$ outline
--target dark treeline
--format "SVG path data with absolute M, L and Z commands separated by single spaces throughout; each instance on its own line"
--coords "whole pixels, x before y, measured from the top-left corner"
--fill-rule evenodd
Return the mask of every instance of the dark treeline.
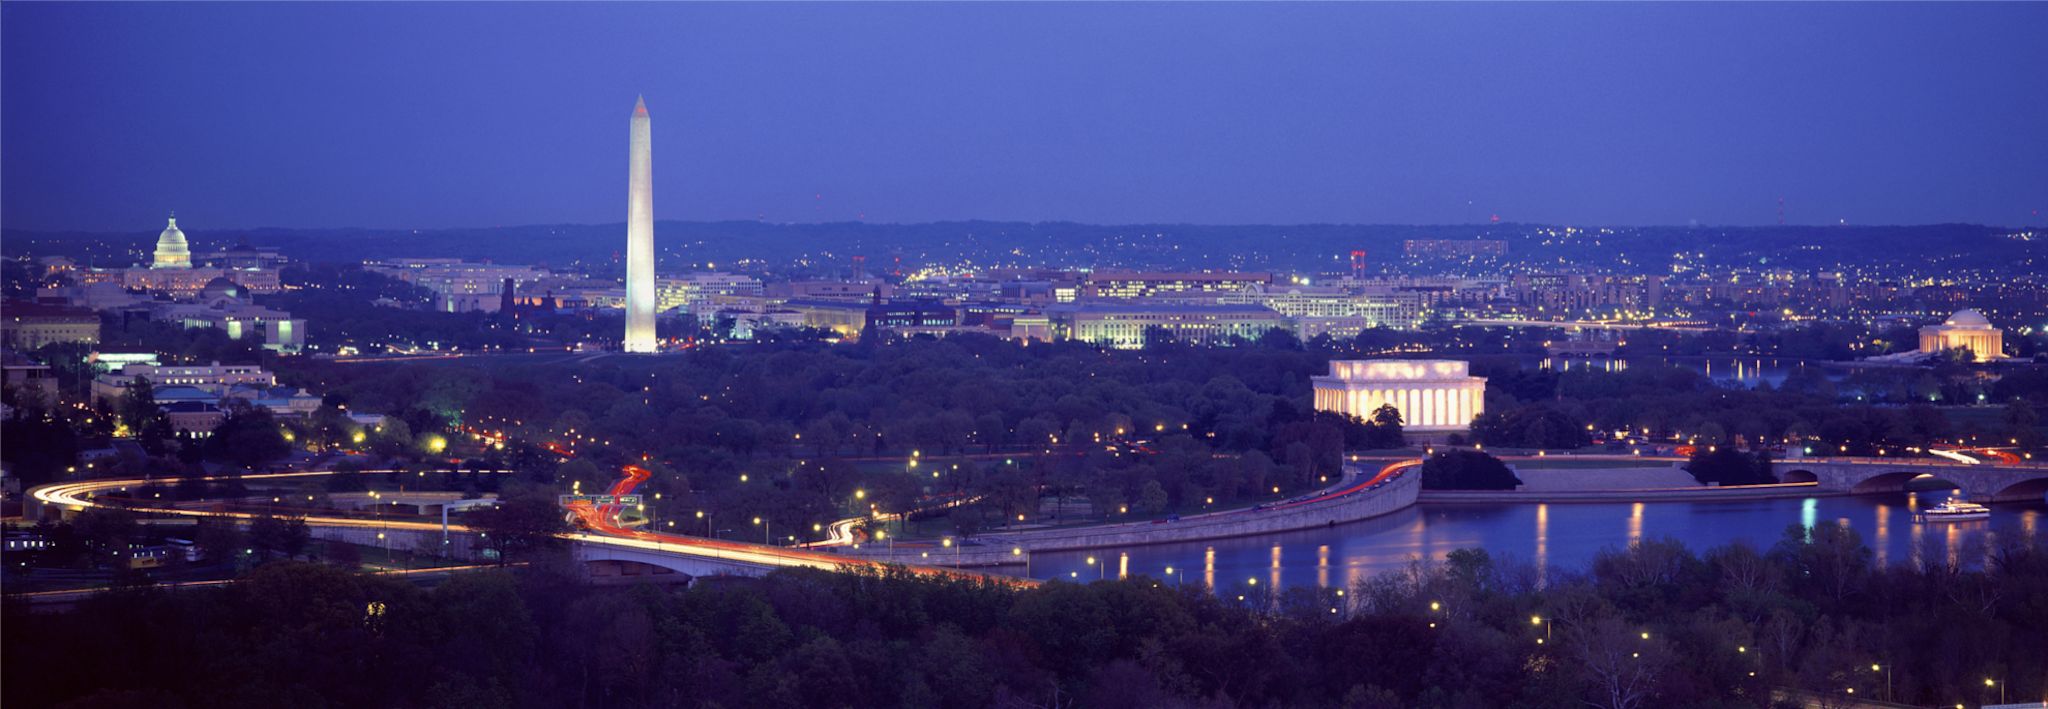
M 1673 435 L 1705 445 L 1802 445 L 1824 452 L 1870 455 L 1881 447 L 1894 450 L 1968 436 L 2017 441 L 2024 448 L 2042 444 L 2037 407 L 2048 404 L 2048 375 L 2031 368 L 2010 371 L 1993 380 L 1965 367 L 1864 372 L 1838 385 L 1813 365 L 1795 369 L 1779 387 L 1763 385 L 1750 389 L 1722 386 L 1698 371 L 1673 365 L 1642 365 L 1615 372 L 1530 370 L 1480 360 L 1474 372 L 1489 377 L 1486 413 L 1474 421 L 1473 436 L 1487 445 L 1576 449 L 1618 430 L 1666 441 Z M 1937 403 L 2003 404 L 2003 411 L 1958 425 Z M 1887 394 L 1895 387 L 1907 394 Z
M 1845 527 L 1793 528 L 1772 550 L 1730 545 L 1697 555 L 1673 541 L 1651 541 L 1601 554 L 1582 571 L 1547 573 L 1468 549 L 1345 589 L 1293 589 L 1274 597 L 1227 588 L 1214 593 L 1142 577 L 1084 585 L 1056 582 L 1025 590 L 969 582 L 800 571 L 679 588 L 582 586 L 559 561 L 541 561 L 521 572 L 464 575 L 431 589 L 313 564 L 274 561 L 227 588 L 178 592 L 142 590 L 102 594 L 64 613 L 35 614 L 14 603 L 7 608 L 5 704 L 20 708 L 55 706 L 250 707 L 879 706 L 1764 707 L 1777 686 L 1841 697 L 1885 697 L 1920 705 L 1977 705 L 1998 697 L 1983 681 L 2008 683 L 2007 697 L 2038 697 L 2048 679 L 2048 556 L 2038 546 L 1997 548 L 1982 569 L 1872 565 L 1870 551 Z
M 1346 451 L 1401 445 L 1399 421 L 1388 416 L 1374 422 L 1309 410 L 1308 377 L 1325 371 L 1328 355 L 1291 347 L 1178 348 L 1157 352 L 1106 352 L 1078 344 L 1022 346 L 987 336 L 856 345 L 793 343 L 745 348 L 707 348 L 665 358 L 606 357 L 590 361 L 463 361 L 385 366 L 303 363 L 292 376 L 328 392 L 332 406 L 395 414 L 384 432 L 363 435 L 370 445 L 396 428 L 422 434 L 464 427 L 508 434 L 510 441 L 571 447 L 578 456 L 569 462 L 517 446 L 490 454 L 530 483 L 596 488 L 616 477 L 619 464 L 643 463 L 657 472 L 641 491 L 662 496 L 657 514 L 673 520 L 698 509 L 717 509 L 729 519 L 768 517 L 778 529 L 799 530 L 836 518 L 858 488 L 886 511 L 907 509 L 922 496 L 960 493 L 988 496 L 984 506 L 958 513 L 960 532 L 971 533 L 986 521 L 1036 514 L 1041 493 L 1086 496 L 1094 509 L 1155 514 L 1299 492 L 1336 479 Z M 357 433 L 340 426 L 308 426 L 309 443 L 347 447 Z M 329 413 L 315 412 L 312 422 L 335 420 Z M 914 453 L 925 467 L 903 465 Z

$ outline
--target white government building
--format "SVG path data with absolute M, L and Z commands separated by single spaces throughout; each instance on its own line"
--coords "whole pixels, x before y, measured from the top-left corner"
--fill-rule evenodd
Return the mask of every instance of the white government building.
M 1315 406 L 1318 410 L 1345 413 L 1369 420 L 1373 412 L 1383 405 L 1392 405 L 1401 413 L 1405 429 L 1422 432 L 1464 431 L 1483 409 L 1486 378 L 1470 376 L 1467 362 L 1452 360 L 1339 360 L 1330 362 L 1330 375 L 1311 378 L 1314 389 Z
M 1978 362 L 2004 359 L 2002 332 L 1979 311 L 1974 309 L 1966 309 L 1954 313 L 1941 324 L 1926 326 L 1919 329 L 1919 354 L 1940 354 L 1953 349 L 1964 349 L 1970 351 Z

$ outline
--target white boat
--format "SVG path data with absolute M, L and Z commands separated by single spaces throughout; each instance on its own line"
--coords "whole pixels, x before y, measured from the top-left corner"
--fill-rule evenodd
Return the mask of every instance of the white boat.
M 1934 507 L 1918 513 L 1917 518 L 1919 522 L 1956 522 L 1989 519 L 1991 510 L 1983 505 L 1953 499 L 1949 499 Z

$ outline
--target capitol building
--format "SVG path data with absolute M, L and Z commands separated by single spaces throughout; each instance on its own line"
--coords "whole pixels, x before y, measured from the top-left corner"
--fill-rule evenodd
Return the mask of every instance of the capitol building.
M 142 291 L 187 299 L 199 297 L 207 285 L 219 279 L 225 279 L 253 293 L 274 293 L 282 290 L 280 274 L 274 263 L 274 254 L 265 254 L 245 245 L 211 255 L 208 260 L 221 266 L 204 266 L 197 263 L 185 234 L 177 223 L 175 217 L 171 217 L 159 235 L 149 263 L 143 266 L 106 269 L 99 268 L 81 269 L 72 274 L 78 285 L 89 286 L 100 283 L 110 283 L 128 291 Z
M 1311 377 L 1316 410 L 1349 414 L 1369 421 L 1374 411 L 1384 405 L 1391 405 L 1401 414 L 1405 430 L 1424 432 L 1466 431 L 1483 409 L 1486 378 L 1470 376 L 1467 362 L 1455 360 L 1339 360 L 1330 362 L 1330 375 Z
M 1974 309 L 1965 309 L 1952 314 L 1942 324 L 1926 326 L 1919 329 L 1920 346 L 1917 355 L 1938 355 L 1951 350 L 1962 349 L 1971 352 L 1975 361 L 1982 362 L 2006 358 L 2003 352 L 2002 332 L 1980 312 Z

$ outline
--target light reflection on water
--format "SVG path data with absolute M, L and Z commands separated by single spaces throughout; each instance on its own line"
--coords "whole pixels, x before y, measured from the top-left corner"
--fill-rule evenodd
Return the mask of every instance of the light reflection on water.
M 1543 357 L 1521 360 L 1522 367 L 1558 371 L 1594 371 L 1614 373 L 1627 371 L 1632 366 L 1673 365 L 1698 371 L 1723 384 L 1738 384 L 1744 387 L 1752 387 L 1761 382 L 1768 382 L 1774 386 L 1782 385 L 1790 373 L 1800 369 L 1817 366 L 1801 359 L 1761 357 L 1640 357 L 1630 358 L 1608 357 Z M 1821 368 L 1823 375 L 1836 380 L 1841 379 L 1842 371 Z
M 1808 528 L 1821 521 L 1846 521 L 1873 550 L 1878 563 L 1941 561 L 1974 566 L 1983 563 L 2001 539 L 2037 540 L 2048 503 L 1995 504 L 1992 520 L 1929 524 L 1913 521 L 1922 494 L 1935 501 L 1952 494 L 1946 491 L 1886 495 L 1716 502 L 1670 502 L 1585 504 L 1426 505 L 1346 525 L 1245 538 L 1034 555 L 1031 573 L 1040 578 L 1071 578 L 1069 572 L 1092 572 L 1084 560 L 1117 554 L 1116 574 L 1171 579 L 1163 570 L 1201 567 L 1201 574 L 1181 573 L 1186 582 L 1234 589 L 1255 580 L 1259 586 L 1347 587 L 1373 575 L 1403 568 L 1416 558 L 1441 559 L 1453 549 L 1479 547 L 1497 557 L 1532 563 L 1541 579 L 1553 570 L 1580 569 L 1602 548 L 1621 547 L 1633 540 L 1675 538 L 1697 553 L 1741 539 L 1766 551 L 1794 525 Z

